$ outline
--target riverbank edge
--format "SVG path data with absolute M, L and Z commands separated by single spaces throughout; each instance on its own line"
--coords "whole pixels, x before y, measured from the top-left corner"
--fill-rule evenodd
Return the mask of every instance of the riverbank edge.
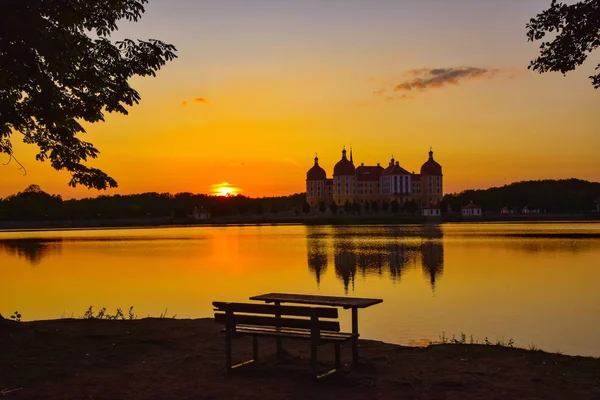
M 438 218 L 432 218 L 417 216 L 395 215 L 390 214 L 384 215 L 342 216 L 333 217 L 321 216 L 279 216 L 273 215 L 259 216 L 214 218 L 203 220 L 197 220 L 190 218 L 147 218 L 125 219 L 95 220 L 24 221 L 6 221 L 0 222 L 0 231 L 38 230 L 49 229 L 83 229 L 106 228 L 145 228 L 158 227 L 219 226 L 270 225 L 365 225 L 420 224 L 467 223 L 501 222 L 510 223 L 568 222 L 600 222 L 600 213 L 591 213 L 589 214 L 553 214 L 507 215 L 486 215 L 479 217 L 445 216 Z
M 357 368 L 347 364 L 342 371 L 321 384 L 314 383 L 309 374 L 309 348 L 304 341 L 286 341 L 285 350 L 294 357 L 283 363 L 269 361 L 275 346 L 266 339 L 261 344 L 261 363 L 230 375 L 224 371 L 224 342 L 221 327 L 210 318 L 193 319 L 144 318 L 130 321 L 67 319 L 21 322 L 3 321 L 0 326 L 0 364 L 12 366 L 0 375 L 0 387 L 18 391 L 18 398 L 62 399 L 67 398 L 134 398 L 138 399 L 181 398 L 245 398 L 278 399 L 330 398 L 334 393 L 348 400 L 367 398 L 451 398 L 460 393 L 460 398 L 494 398 L 501 392 L 505 398 L 534 399 L 591 398 L 600 393 L 600 382 L 597 378 L 600 362 L 598 358 L 557 354 L 491 345 L 463 344 L 436 344 L 425 347 L 409 347 L 369 340 L 360 339 L 361 363 Z M 235 339 L 235 359 L 243 359 L 251 354 L 251 341 Z M 332 348 L 324 346 L 318 350 L 321 367 L 326 368 L 331 362 Z M 342 359 L 348 364 L 348 349 L 342 349 Z M 241 397 L 240 386 L 245 388 Z

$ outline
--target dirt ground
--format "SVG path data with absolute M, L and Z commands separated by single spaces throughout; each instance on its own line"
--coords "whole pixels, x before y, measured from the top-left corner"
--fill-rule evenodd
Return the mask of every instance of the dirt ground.
M 411 348 L 371 341 L 360 341 L 361 363 L 355 367 L 348 366 L 351 356 L 349 342 L 343 349 L 344 371 L 317 381 L 309 376 L 309 343 L 302 341 L 284 341 L 289 356 L 283 361 L 276 361 L 273 355 L 275 346 L 271 340 L 261 339 L 261 362 L 227 374 L 224 368 L 224 339 L 219 326 L 209 319 L 183 320 L 149 318 L 133 321 L 79 320 L 69 319 L 20 323 L 5 320 L 0 322 L 0 398 L 31 399 L 345 399 L 600 399 L 600 359 L 576 357 L 481 345 L 437 345 L 424 348 Z M 234 340 L 234 356 L 239 362 L 250 357 L 251 341 L 246 339 Z M 330 344 L 320 347 L 319 356 L 324 371 L 333 364 L 333 350 Z

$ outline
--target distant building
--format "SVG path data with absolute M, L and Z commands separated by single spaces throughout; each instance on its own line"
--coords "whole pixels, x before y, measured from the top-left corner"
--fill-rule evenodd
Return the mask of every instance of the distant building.
M 531 211 L 528 206 L 524 206 L 522 210 L 522 213 L 525 214 L 530 214 L 531 212 Z
M 437 217 L 441 216 L 441 209 L 439 204 L 428 204 L 430 205 L 426 205 L 421 208 L 421 215 L 427 217 Z
M 461 211 L 462 216 L 466 216 L 470 217 L 477 216 L 481 216 L 482 214 L 482 210 L 480 206 L 476 204 L 475 204 L 471 201 L 468 205 L 464 206 Z
M 192 217 L 197 220 L 202 220 L 209 219 L 211 215 L 210 216 L 210 212 L 209 212 L 202 207 L 198 208 L 199 207 L 194 207 L 194 209 L 192 213 Z
M 596 212 L 599 212 L 600 214 L 600 197 L 598 197 L 595 202 L 596 202 Z
M 342 149 L 342 158 L 335 164 L 333 171 L 333 178 L 327 178 L 326 172 L 319 164 L 319 158 L 315 157 L 313 166 L 308 170 L 306 180 L 306 191 L 307 201 L 312 208 L 317 208 L 321 202 L 328 204 L 334 202 L 339 206 L 343 206 L 346 202 L 363 204 L 369 202 L 375 202 L 379 203 L 397 201 L 400 205 L 411 201 L 418 205 L 438 204 L 442 201 L 443 193 L 443 178 L 441 165 L 434 160 L 432 149 L 429 153 L 429 158 L 422 166 L 419 174 L 412 173 L 401 167 L 399 162 L 392 157 L 387 167 L 383 168 L 379 163 L 373 166 L 367 166 L 362 163 L 355 168 L 351 149 L 348 159 L 346 150 Z
M 501 214 L 505 215 L 507 214 L 511 214 L 511 209 L 510 211 L 509 207 L 506 206 L 501 209 Z

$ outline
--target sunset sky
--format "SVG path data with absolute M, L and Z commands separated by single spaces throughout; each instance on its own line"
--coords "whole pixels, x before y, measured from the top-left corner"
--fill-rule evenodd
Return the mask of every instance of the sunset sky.
M 133 79 L 132 84 L 140 93 L 143 101 L 126 115 L 109 115 L 104 123 L 86 125 L 89 139 L 102 153 L 89 163 L 106 171 L 119 182 L 119 188 L 105 192 L 68 187 L 69 176 L 33 159 L 37 148 L 22 144 L 20 134 L 14 134 L 15 154 L 28 170 L 25 177 L 15 164 L 1 167 L 0 198 L 16 192 L 33 183 L 66 198 L 94 196 L 107 193 L 168 192 L 210 193 L 228 183 L 249 196 L 286 195 L 304 190 L 306 172 L 312 165 L 316 151 L 329 177 L 344 145 L 353 148 L 355 164 L 387 163 L 392 153 L 405 169 L 418 172 L 432 145 L 436 159 L 443 167 L 446 193 L 471 188 L 485 188 L 520 180 L 575 177 L 600 182 L 598 155 L 600 151 L 600 90 L 594 90 L 588 77 L 600 61 L 600 54 L 592 55 L 581 68 L 565 77 L 557 73 L 541 75 L 526 69 L 538 51 L 538 44 L 527 42 L 525 22 L 549 5 L 549 0 L 506 1 L 490 0 L 354 0 L 204 0 L 152 0 L 138 24 L 124 23 L 115 38 L 158 38 L 177 46 L 179 58 L 160 71 L 156 78 Z

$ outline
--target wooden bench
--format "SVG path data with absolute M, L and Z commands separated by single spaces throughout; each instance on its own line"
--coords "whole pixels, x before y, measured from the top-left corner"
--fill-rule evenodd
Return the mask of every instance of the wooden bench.
M 310 341 L 311 349 L 311 372 L 318 378 L 328 375 L 340 369 L 341 365 L 340 344 L 351 339 L 353 334 L 340 332 L 337 308 L 327 307 L 289 306 L 248 303 L 213 302 L 216 322 L 225 324 L 224 332 L 226 337 L 226 366 L 228 371 L 238 367 L 258 361 L 258 338 L 262 336 L 280 339 L 305 340 Z M 245 336 L 253 336 L 253 359 L 234 365 L 232 363 L 232 339 L 236 336 Z M 335 368 L 323 374 L 319 375 L 317 371 L 317 347 L 330 342 L 334 344 L 335 354 Z

